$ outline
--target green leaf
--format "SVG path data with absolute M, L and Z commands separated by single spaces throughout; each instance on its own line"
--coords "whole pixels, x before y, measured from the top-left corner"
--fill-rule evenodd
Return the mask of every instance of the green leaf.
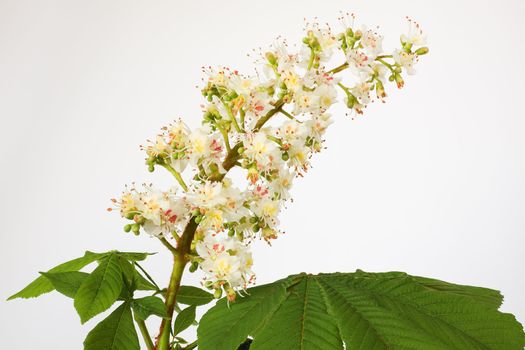
M 80 286 L 83 282 L 89 275 L 88 273 L 76 271 L 69 271 L 67 272 L 47 273 L 41 272 L 41 274 L 47 278 L 52 284 L 55 289 L 59 292 L 71 298 L 74 298 Z
M 137 317 L 142 320 L 146 320 L 150 315 L 156 315 L 163 318 L 167 318 L 168 316 L 165 304 L 160 298 L 152 296 L 149 296 L 133 300 L 132 307 Z
M 207 304 L 213 300 L 214 300 L 214 296 L 211 294 L 199 288 L 191 286 L 180 286 L 179 290 L 177 294 L 177 302 L 183 304 L 190 305 L 194 305 L 198 306 Z
M 191 305 L 180 312 L 175 320 L 174 325 L 173 333 L 176 335 L 183 331 L 192 325 L 192 324 L 195 320 L 196 305 Z
M 134 282 L 137 290 L 156 291 L 157 287 L 154 285 L 142 275 L 139 271 L 135 270 L 134 277 Z
M 84 350 L 140 350 L 140 347 L 137 334 L 133 322 L 130 305 L 127 301 L 113 311 L 110 315 L 99 323 L 87 336 L 84 342 Z
M 343 349 L 406 350 L 410 349 L 427 350 L 459 349 L 464 350 L 522 350 L 525 345 L 525 335 L 522 327 L 512 315 L 497 311 L 502 300 L 499 292 L 483 288 L 457 285 L 431 279 L 410 276 L 402 272 L 368 273 L 359 270 L 354 273 L 340 273 L 313 275 L 299 274 L 270 284 L 248 289 L 249 296 L 239 298 L 228 306 L 226 300 L 222 299 L 203 316 L 198 327 L 198 349 L 203 350 L 234 350 L 249 337 L 253 338 L 250 350 L 291 349 L 310 349 L 339 350 Z
M 17 298 L 32 298 L 37 297 L 43 294 L 48 293 L 54 290 L 53 284 L 45 276 L 40 276 L 23 289 L 15 294 L 9 297 L 8 301 Z M 95 253 L 87 251 L 84 256 L 61 264 L 49 270 L 48 272 L 62 272 L 77 271 L 100 258 L 105 257 L 105 253 Z
M 74 305 L 80 317 L 82 323 L 84 323 L 96 315 L 108 309 L 118 298 L 123 286 L 122 270 L 116 253 L 111 253 L 102 260 L 99 265 L 82 284 L 75 295 Z
M 157 253 L 137 252 L 115 252 L 119 255 L 125 259 L 131 261 L 141 261 L 145 260 L 148 256 L 156 254 Z

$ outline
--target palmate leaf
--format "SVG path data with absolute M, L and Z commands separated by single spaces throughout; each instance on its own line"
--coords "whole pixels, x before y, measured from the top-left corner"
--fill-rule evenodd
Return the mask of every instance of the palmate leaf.
M 203 350 L 234 350 L 249 337 L 254 338 L 249 349 L 256 350 L 284 349 L 363 350 L 522 350 L 525 345 L 525 337 L 522 327 L 513 316 L 497 311 L 503 299 L 499 292 L 482 288 L 457 285 L 431 279 L 410 276 L 401 272 L 373 273 L 358 271 L 354 273 L 341 273 L 313 275 L 294 275 L 274 283 L 249 289 L 249 294 L 228 305 L 224 299 L 220 301 L 202 317 L 198 330 L 198 349 Z

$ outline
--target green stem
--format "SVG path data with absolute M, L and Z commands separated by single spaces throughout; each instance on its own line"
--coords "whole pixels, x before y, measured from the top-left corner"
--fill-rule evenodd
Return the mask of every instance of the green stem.
M 283 108 L 279 109 L 279 112 L 283 114 L 290 119 L 293 120 L 300 122 L 299 120 L 298 120 L 292 115 L 283 109 L 281 109 Z
M 174 262 L 169 284 L 166 294 L 166 301 L 165 301 L 168 317 L 168 318 L 162 320 L 160 327 L 156 350 L 169 350 L 172 319 L 176 303 L 176 299 L 185 267 L 188 261 L 186 256 L 191 250 L 191 245 L 198 225 L 193 217 L 186 226 L 181 238 L 178 243 L 177 255 L 174 255 Z
M 245 111 L 241 108 L 240 107 L 239 114 L 240 112 L 240 117 L 241 127 L 244 132 L 245 128 Z
M 241 133 L 241 130 L 233 113 L 229 105 L 223 101 L 222 100 L 223 106 L 224 106 L 226 110 L 228 115 L 232 121 L 233 125 L 237 132 Z
M 134 314 L 134 319 L 138 326 L 148 350 L 152 350 L 154 349 L 154 345 L 146 325 L 144 321 L 140 319 L 135 315 Z
M 348 68 L 349 64 L 346 62 L 341 65 L 327 72 L 329 74 L 334 74 L 344 70 L 347 68 Z
M 168 164 L 164 164 L 166 163 L 162 164 L 161 164 L 164 168 L 168 170 L 176 179 L 185 192 L 189 191 L 188 190 L 188 187 L 182 178 L 181 174 Z
M 267 113 L 266 115 L 259 119 L 255 126 L 253 130 L 253 132 L 255 132 L 259 131 L 270 118 L 278 112 L 285 103 L 283 99 L 279 99 L 275 104 L 274 108 Z
M 268 134 L 267 139 L 268 139 L 276 143 L 280 146 L 282 146 L 282 140 L 276 137 L 269 135 Z
M 220 132 L 223 137 L 225 143 L 226 149 L 229 152 L 231 149 L 229 141 L 228 133 L 221 127 L 217 124 L 216 125 Z
M 308 71 L 312 68 L 314 61 L 315 53 L 314 55 L 314 50 L 310 47 L 311 54 L 310 55 L 309 61 L 307 69 Z
M 395 74 L 395 72 L 393 68 L 392 69 L 392 65 L 380 58 L 377 58 L 376 60 L 384 65 L 390 70 L 392 74 Z
M 176 253 L 177 255 L 177 250 L 164 238 L 163 237 L 159 237 L 159 239 L 163 245 L 175 255 Z
M 184 258 L 179 255 L 174 257 L 174 261 L 173 268 L 166 296 L 166 305 L 168 316 L 168 318 L 162 320 L 160 328 L 160 332 L 157 346 L 157 350 L 169 350 L 171 328 L 172 320 L 176 298 L 177 293 L 179 288 L 183 273 L 186 262 Z

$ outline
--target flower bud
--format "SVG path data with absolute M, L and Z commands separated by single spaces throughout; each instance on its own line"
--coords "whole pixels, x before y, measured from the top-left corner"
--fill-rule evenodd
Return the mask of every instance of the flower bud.
M 386 97 L 387 96 L 383 85 L 381 81 L 378 80 L 376 83 L 376 90 L 377 98 L 381 99 Z
M 210 171 L 214 173 L 217 172 L 218 172 L 219 168 L 218 170 L 218 165 L 215 163 L 211 163 L 209 166 Z
M 127 234 L 128 233 L 131 231 L 132 227 L 132 225 L 130 224 L 128 224 L 124 226 L 124 230 Z
M 414 52 L 418 55 L 424 55 L 428 53 L 429 51 L 428 47 L 422 47 L 418 49 Z
M 400 74 L 396 74 L 394 77 L 397 84 L 397 86 L 400 90 L 404 85 L 404 81 Z
M 349 109 L 352 109 L 357 102 L 358 102 L 356 97 L 353 95 L 349 93 L 348 94 L 346 100 L 346 104 Z
M 268 227 L 264 227 L 262 231 L 262 236 L 266 241 L 277 238 L 277 232 L 273 229 Z
M 274 53 L 270 52 L 266 52 L 265 56 L 268 61 L 271 65 L 277 65 L 277 58 Z
M 288 161 L 289 159 L 289 154 L 287 152 L 283 152 L 281 157 L 283 161 Z
M 140 231 L 140 225 L 138 224 L 132 224 L 131 226 L 131 230 L 135 235 L 139 235 Z
M 313 148 L 315 152 L 320 152 L 322 148 L 321 147 L 321 143 L 317 141 L 316 140 L 313 144 Z
M 252 184 L 255 184 L 259 178 L 259 173 L 255 167 L 250 167 L 248 170 L 247 178 L 249 179 Z
M 236 298 L 236 294 L 232 287 L 227 287 L 226 291 L 227 295 L 226 296 L 229 302 L 234 302 Z
M 192 262 L 192 263 L 189 268 L 189 271 L 192 273 L 196 271 L 198 267 L 198 263 L 196 262 Z
M 219 299 L 221 298 L 222 294 L 222 289 L 216 289 L 214 293 L 214 298 Z

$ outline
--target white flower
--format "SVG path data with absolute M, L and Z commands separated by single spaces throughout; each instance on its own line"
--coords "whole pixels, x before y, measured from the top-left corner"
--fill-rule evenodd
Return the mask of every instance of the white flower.
M 370 57 L 364 53 L 358 50 L 353 49 L 348 51 L 346 56 L 348 64 L 350 69 L 354 74 L 358 76 L 362 76 L 363 74 L 368 75 L 371 71 L 370 65 L 371 61 Z
M 374 32 L 363 27 L 362 32 L 362 37 L 360 41 L 370 60 L 375 59 L 378 55 L 382 53 L 382 37 L 378 35 Z
M 222 184 L 221 182 L 213 182 L 207 181 L 203 183 L 197 183 L 194 187 L 192 192 L 188 193 L 187 197 L 188 201 L 192 206 L 205 209 L 210 209 L 216 206 L 225 204 L 227 200 L 224 196 Z
M 224 227 L 224 222 L 223 211 L 219 209 L 213 208 L 206 211 L 203 219 L 199 224 L 200 229 L 210 229 L 216 232 L 222 231 Z
M 426 37 L 424 36 L 422 31 L 418 23 L 413 21 L 412 20 L 407 18 L 408 22 L 408 33 L 405 35 L 401 35 L 401 42 L 404 43 L 410 44 L 417 47 L 420 46 L 424 46 L 426 43 Z
M 279 173 L 277 177 L 270 183 L 270 189 L 272 192 L 277 194 L 279 199 L 285 200 L 291 197 L 289 192 L 291 188 L 293 183 L 293 179 L 295 178 L 295 173 L 282 169 Z
M 245 110 L 246 114 L 251 114 L 257 118 L 265 114 L 274 107 L 271 105 L 272 100 L 268 94 L 264 92 L 257 91 L 252 93 L 246 97 Z
M 138 204 L 138 208 L 144 218 L 150 221 L 157 226 L 161 225 L 162 216 L 163 212 L 169 210 L 169 199 L 168 194 L 165 194 L 158 190 L 148 189 L 148 191 L 141 193 Z
M 321 137 L 325 132 L 328 126 L 333 123 L 330 114 L 324 113 L 325 114 L 313 115 L 311 119 L 305 123 L 310 127 L 310 135 L 320 142 Z
M 274 165 L 275 165 L 280 156 L 278 148 L 274 141 L 268 140 L 266 133 L 262 131 L 252 134 L 248 134 L 243 142 L 244 146 L 244 151 L 243 156 L 251 161 L 255 161 L 260 170 L 269 170 Z
M 278 223 L 277 217 L 280 211 L 280 202 L 277 200 L 273 200 L 267 197 L 253 203 L 252 206 L 252 210 L 254 214 L 263 219 L 265 223 L 275 227 Z
M 298 170 L 301 169 L 305 170 L 308 168 L 308 164 L 309 156 L 311 152 L 310 148 L 306 146 L 304 142 L 295 141 L 289 144 L 288 154 L 289 156 L 289 166 L 294 167 Z
M 319 105 L 322 110 L 327 110 L 330 106 L 336 102 L 337 98 L 337 91 L 333 85 L 324 84 L 319 86 L 314 90 L 314 94 L 318 96 L 319 101 Z
M 296 92 L 303 88 L 303 82 L 300 76 L 292 69 L 286 69 L 281 72 L 281 78 L 282 82 L 286 85 L 286 87 L 289 91 Z
M 331 30 L 327 28 L 323 28 L 317 30 L 315 34 L 316 38 L 317 38 L 322 50 L 323 55 L 322 59 L 326 60 L 330 58 L 334 49 L 339 48 L 340 44 L 335 35 L 331 31 Z
M 216 71 L 213 69 L 209 68 L 205 70 L 205 72 L 208 76 L 208 82 L 211 84 L 221 86 L 226 86 L 230 77 L 226 75 L 226 73 L 224 69 L 218 69 L 220 70 Z
M 227 282 L 231 288 L 244 289 L 250 282 L 254 278 L 251 269 L 253 262 L 251 253 L 246 245 L 234 237 L 220 238 L 218 236 L 207 235 L 204 239 L 196 244 L 196 250 L 199 256 L 204 260 L 200 263 L 200 267 L 205 273 L 205 278 L 213 283 L 220 282 Z
M 294 104 L 294 108 L 293 113 L 296 115 L 304 113 L 317 112 L 320 108 L 320 100 L 319 95 L 309 91 L 299 90 L 294 94 L 293 98 Z
M 250 78 L 244 78 L 238 74 L 234 74 L 228 81 L 228 87 L 233 90 L 238 94 L 247 96 L 255 90 L 257 83 L 254 79 Z
M 275 136 L 281 138 L 283 142 L 288 143 L 298 140 L 301 140 L 303 143 L 306 139 L 308 130 L 304 123 L 301 123 L 295 120 L 287 120 L 280 127 L 275 129 Z
M 166 192 L 162 192 L 144 184 L 144 192 L 139 192 L 134 188 L 128 191 L 124 192 L 120 200 L 115 202 L 121 210 L 121 215 L 126 218 L 135 221 L 135 225 L 141 225 L 148 234 L 156 236 L 169 233 L 178 229 L 178 225 L 185 223 L 189 215 L 189 209 L 183 199 L 176 196 L 176 189 L 174 188 Z
M 220 163 L 221 156 L 223 152 L 222 142 L 219 136 L 211 134 L 211 130 L 207 127 L 195 129 L 189 136 L 189 140 L 188 155 L 190 163 L 194 166 L 198 165 L 200 160 L 204 159 L 206 165 L 213 163 Z
M 138 211 L 137 207 L 139 204 L 139 194 L 134 190 L 128 190 L 124 191 L 120 199 L 118 200 L 114 199 L 112 200 L 116 205 L 116 206 L 120 208 L 120 212 L 122 217 L 127 217 Z
M 169 138 L 169 143 L 174 145 L 177 149 L 184 149 L 188 141 L 189 129 L 185 123 L 180 120 L 178 120 L 166 128 L 166 131 Z
M 368 104 L 370 101 L 370 93 L 372 86 L 369 82 L 365 81 L 362 81 L 357 84 L 351 89 L 352 94 L 359 99 L 360 102 L 364 104 Z
M 292 69 L 298 62 L 298 55 L 289 53 L 286 47 L 286 43 L 282 42 L 274 42 L 273 46 L 275 55 L 277 59 L 277 68 L 279 72 L 283 72 Z
M 414 53 L 408 53 L 404 51 L 396 49 L 393 53 L 393 57 L 394 61 L 406 70 L 409 75 L 411 75 L 415 74 L 415 71 L 414 66 L 416 62 L 417 64 L 417 55 Z
M 226 199 L 226 203 L 223 205 L 224 217 L 226 219 L 230 222 L 236 222 L 240 220 L 240 219 L 249 215 L 249 211 L 244 205 L 246 198 L 246 192 L 242 192 L 237 188 L 230 186 L 229 187 L 223 188 L 224 196 Z

